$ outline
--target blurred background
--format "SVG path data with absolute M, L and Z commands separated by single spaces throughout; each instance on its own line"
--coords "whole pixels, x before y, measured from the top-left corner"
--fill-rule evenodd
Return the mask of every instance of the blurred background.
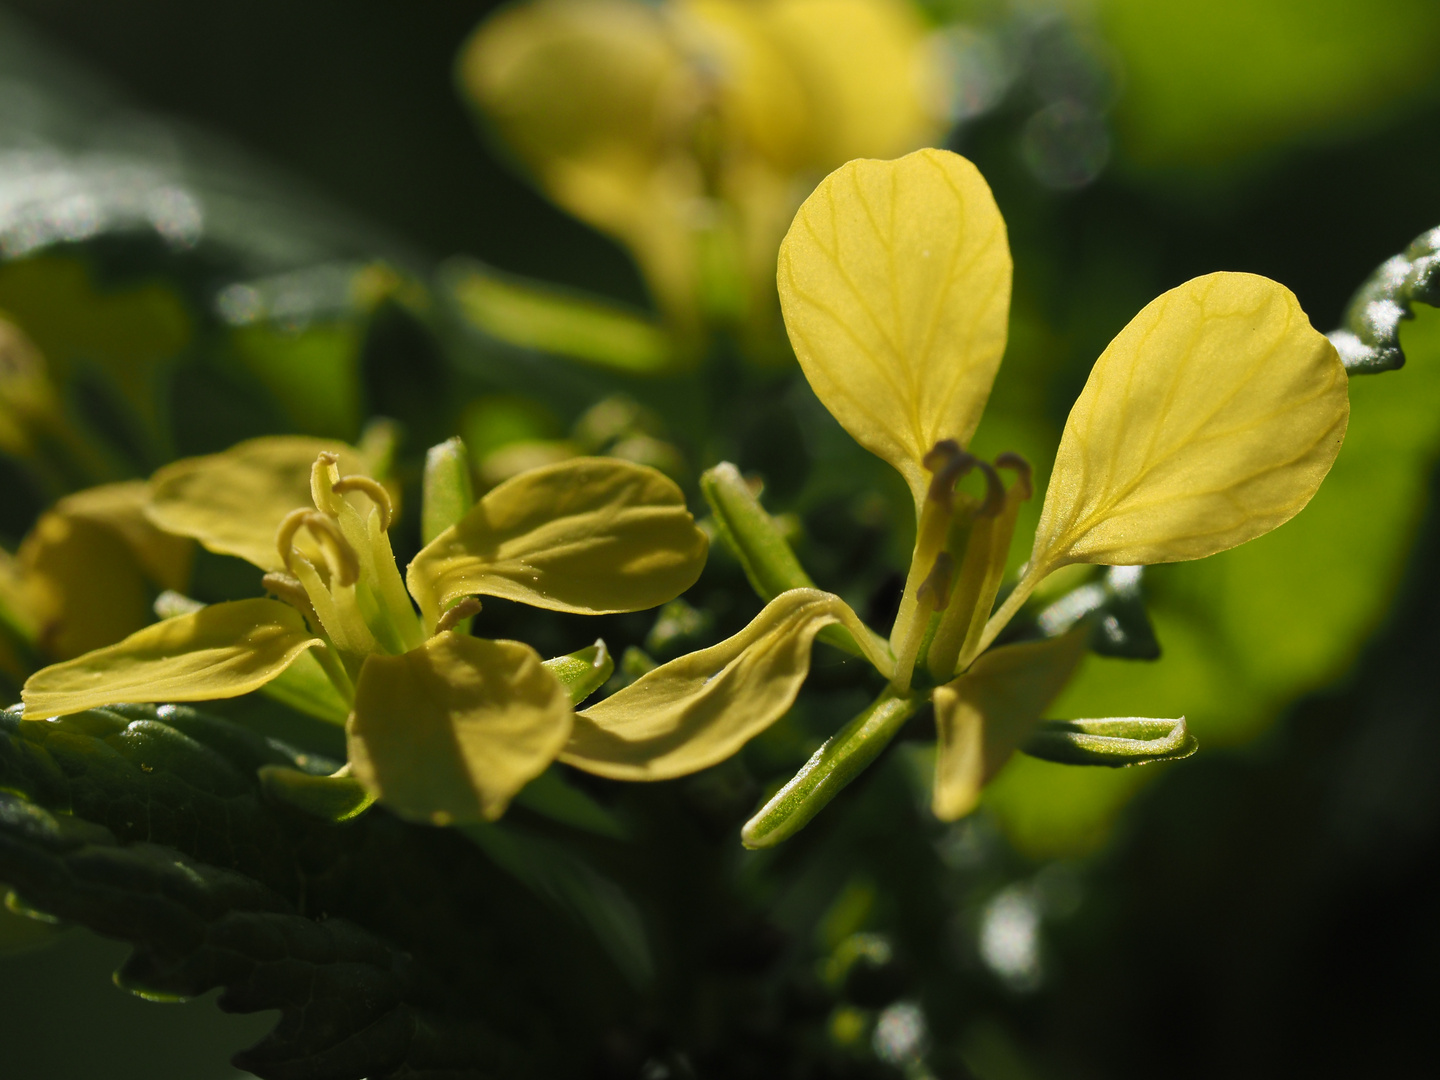
M 1139 683 L 1157 716 L 1210 710 L 1199 756 L 1181 763 L 1075 783 L 1044 766 L 1003 776 L 986 811 L 925 840 L 943 910 L 887 927 L 913 958 L 944 954 L 952 989 L 926 1006 L 936 1037 L 961 1048 L 956 1074 L 987 1080 L 1135 1076 L 1414 1075 L 1431 1055 L 1428 1023 L 1437 1011 L 1440 710 L 1440 582 L 1431 472 L 1440 442 L 1440 324 L 1426 308 L 1404 334 L 1410 366 L 1354 382 L 1354 462 L 1309 534 L 1209 577 L 1156 577 L 1154 620 L 1166 656 Z M 915 9 L 941 79 L 926 96 L 941 142 L 976 161 L 1007 218 L 1017 271 L 1012 349 L 995 399 L 1000 437 L 1024 441 L 1020 414 L 1034 409 L 1051 441 L 1098 351 L 1148 299 L 1191 276 L 1219 269 L 1264 273 L 1292 288 L 1319 330 L 1338 326 L 1348 297 L 1376 266 L 1440 221 L 1440 8 L 1430 0 L 931 1 Z M 644 314 L 658 307 L 627 247 L 559 209 L 457 86 L 456 55 L 494 5 L 454 0 L 183 3 L 178 0 L 4 0 L 0 8 L 0 224 L 10 259 L 22 254 L 4 216 L 49 144 L 78 158 L 110 149 L 228 191 L 285 193 L 272 238 L 257 235 L 231 279 L 378 255 L 399 275 L 427 279 L 442 260 L 468 255 L 480 267 L 575 290 Z M 0 958 L 7 1076 L 232 1077 L 225 1056 L 265 1030 L 263 1017 L 222 1017 L 209 1002 L 153 1006 L 111 988 L 107 975 L 125 951 L 75 930 L 47 949 Z M 433 362 L 400 329 L 392 379 L 376 366 L 335 432 L 350 435 L 366 413 L 403 414 Z M 765 474 L 780 505 L 802 488 L 783 449 L 737 435 L 716 444 Z M 12 550 L 46 497 L 15 478 L 0 523 Z M 527 436 L 559 439 L 587 401 L 584 386 L 527 429 Z M 1100 674 L 1073 691 L 1074 716 L 1092 701 L 1131 702 Z M 1192 595 L 1212 589 L 1241 599 L 1187 621 Z M 884 874 L 881 838 L 858 840 L 857 863 Z M 222 435 L 175 431 L 176 446 L 194 453 Z M 1185 644 L 1194 624 L 1212 631 L 1216 657 Z M 764 419 L 741 401 L 724 421 L 739 429 Z M 909 546 L 903 538 L 871 552 L 881 562 Z M 854 586 L 873 593 L 884 567 Z M 215 264 L 184 272 L 216 281 Z

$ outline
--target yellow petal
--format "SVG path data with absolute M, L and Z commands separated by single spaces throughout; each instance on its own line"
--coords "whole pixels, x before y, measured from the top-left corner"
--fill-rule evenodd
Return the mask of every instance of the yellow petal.
M 985 182 L 971 162 L 945 150 L 921 150 L 895 161 L 853 161 L 830 174 L 803 204 L 780 249 L 778 283 L 787 329 L 803 370 L 822 402 L 860 443 L 895 466 L 907 480 L 919 506 L 929 479 L 921 460 L 940 438 L 967 444 L 979 421 L 1005 347 L 1011 279 L 1011 261 L 1004 222 Z
M 933 699 L 938 735 L 938 749 L 932 811 L 942 820 L 955 820 L 970 812 L 978 801 L 982 786 L 994 777 L 1033 730 L 1043 712 L 1066 684 L 1083 654 L 1090 627 L 1087 623 L 1058 638 L 1004 646 L 981 655 L 966 673 L 935 690 Z
M 783 52 L 804 87 L 811 112 L 808 149 L 814 167 L 827 170 L 856 157 L 890 158 L 937 140 L 942 126 L 929 106 L 938 72 L 934 70 L 934 50 L 927 48 L 926 30 L 914 6 L 899 0 L 778 0 L 757 8 L 769 36 Z
M 1332 344 L 1312 327 L 1291 291 L 1253 274 L 1215 273 L 1189 281 L 1149 303 L 1110 344 L 1095 365 L 1067 421 L 1044 505 L 1031 562 L 1032 576 L 1068 563 L 1147 564 L 1200 558 L 1235 546 L 1276 528 L 1300 511 L 1315 493 L 1339 451 L 1348 420 L 1348 379 Z
M 692 112 L 706 92 L 675 43 L 662 15 L 649 5 L 618 0 L 545 0 L 508 7 L 483 23 L 462 51 L 456 68 L 459 83 L 514 154 L 533 174 L 548 196 L 569 212 L 630 246 L 662 308 L 684 320 L 693 304 L 697 273 L 693 218 L 694 202 L 704 196 L 704 177 L 687 152 Z
M 551 763 L 569 736 L 572 714 L 569 695 L 528 646 L 512 641 L 491 641 L 445 631 L 402 656 L 371 655 L 360 672 L 352 715 L 347 728 L 350 760 L 354 774 L 390 808 L 404 816 L 440 824 L 494 820 L 502 814 L 513 795 Z
M 654 469 L 608 458 L 577 458 L 517 475 L 488 492 L 459 523 L 442 533 L 419 553 L 406 572 L 408 585 L 430 627 L 450 600 L 469 595 L 498 596 L 545 609 L 592 614 L 646 609 L 670 600 L 692 585 L 704 564 L 708 543 L 686 508 L 683 494 L 673 482 Z
M 217 454 L 181 460 L 159 470 L 151 479 L 151 502 L 146 512 L 151 521 L 169 533 L 197 538 L 209 551 L 241 557 L 267 571 L 280 571 L 284 567 L 276 547 L 276 529 L 287 513 L 301 506 L 313 506 L 310 487 L 311 468 L 321 450 L 339 453 L 341 475 L 364 472 L 358 451 L 338 441 L 294 436 L 254 438 Z
M 27 717 L 65 715 L 108 704 L 199 701 L 233 697 L 256 689 L 280 674 L 302 651 L 323 643 L 308 632 L 301 616 L 287 605 L 268 599 L 250 599 L 213 605 L 142 629 L 118 643 L 40 670 L 27 681 L 22 693 Z
M 726 759 L 788 711 L 808 672 L 812 640 L 824 626 L 842 622 L 863 645 L 876 639 L 839 597 L 814 589 L 793 589 L 773 599 L 742 632 L 716 645 L 681 657 L 648 672 L 633 683 L 577 715 L 574 732 L 560 760 L 587 771 L 621 780 L 660 780 L 688 774 Z M 878 650 L 870 659 L 879 667 L 890 662 Z
M 133 552 L 116 531 L 92 519 L 64 514 L 57 509 L 43 514 L 16 553 L 30 605 L 28 615 L 38 631 L 36 645 L 48 659 L 67 659 L 116 642 L 152 622 L 150 590 Z
M 125 543 L 148 579 L 165 589 L 183 591 L 188 587 L 194 552 L 191 540 L 161 531 L 148 519 L 146 512 L 150 497 L 149 487 L 144 481 L 130 481 L 87 489 L 61 499 L 53 510 L 70 518 L 81 518 L 108 527 Z

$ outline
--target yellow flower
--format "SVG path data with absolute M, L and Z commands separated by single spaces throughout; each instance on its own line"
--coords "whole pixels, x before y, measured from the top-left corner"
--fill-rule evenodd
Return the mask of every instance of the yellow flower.
M 936 139 L 940 129 L 929 88 L 937 76 L 920 19 L 904 0 L 669 0 L 658 5 L 629 0 L 534 0 L 505 9 L 483 23 L 461 53 L 457 73 L 463 89 L 547 195 L 566 210 L 630 247 L 659 305 L 678 329 L 692 330 L 705 314 L 747 319 L 774 309 L 770 280 L 776 246 L 811 179 L 858 155 L 892 156 Z
M 493 489 L 473 506 L 441 508 L 450 523 L 419 552 L 402 580 L 390 547 L 391 499 L 383 484 L 357 470 L 358 452 L 309 438 L 254 439 L 222 454 L 182 461 L 162 469 L 151 481 L 150 519 L 170 533 L 193 537 L 214 551 L 247 559 L 266 572 L 265 585 L 274 596 L 215 604 L 147 627 L 120 642 L 36 672 L 22 689 L 26 716 L 65 715 L 104 704 L 197 701 L 237 696 L 269 684 L 316 713 L 345 716 L 350 771 L 370 792 L 404 815 L 439 823 L 495 819 L 518 790 L 551 762 L 568 738 L 573 714 L 570 694 L 530 647 L 517 642 L 482 640 L 456 630 L 479 606 L 476 595 L 499 596 L 551 610 L 596 614 L 643 609 L 665 602 L 692 585 L 704 562 L 706 545 L 674 483 L 652 469 L 610 459 L 582 458 L 523 474 Z M 308 473 L 310 505 L 296 507 Z M 426 531 L 438 524 L 427 506 Z
M 187 586 L 193 554 L 192 541 L 162 532 L 143 516 L 149 493 L 144 482 L 132 481 L 91 488 L 65 497 L 43 513 L 13 556 L 0 550 L 0 676 L 17 688 L 34 669 L 118 641 L 151 621 L 151 597 L 155 589 L 183 590 Z
M 750 846 L 772 845 L 797 830 L 876 753 L 926 699 L 933 701 L 939 735 L 933 809 L 946 820 L 972 810 L 982 786 L 1025 741 L 1084 653 L 1084 627 L 1047 639 L 990 647 L 1041 580 L 1073 563 L 1125 565 L 1196 559 L 1237 545 L 1282 525 L 1309 501 L 1336 457 L 1349 419 L 1347 378 L 1338 356 L 1284 287 L 1254 274 L 1216 273 L 1189 281 L 1149 303 L 1101 354 L 1065 426 L 1029 561 L 1014 589 L 994 613 L 1019 504 L 1030 496 L 1030 468 L 1014 454 L 983 462 L 966 452 L 997 372 L 1006 338 L 1012 265 L 1004 223 L 983 178 L 967 160 L 946 151 L 922 150 L 895 161 L 852 161 L 829 176 L 802 206 L 781 247 L 778 276 L 783 315 L 800 364 L 819 398 L 851 435 L 902 473 L 916 500 L 917 541 L 899 613 L 888 641 L 871 631 L 843 601 L 814 587 L 730 465 L 707 474 L 706 493 L 768 606 L 739 636 L 656 669 L 582 713 L 561 760 L 603 775 L 634 780 L 673 777 L 720 762 L 787 711 L 808 671 L 810 644 L 818 633 L 865 656 L 890 683 L 878 701 L 838 733 L 744 830 Z M 1143 760 L 1169 756 L 1186 742 L 1182 722 L 1076 721 L 1049 736 L 1069 738 L 1074 760 Z M 983 482 L 973 496 L 955 486 L 968 472 Z M 1145 745 L 1160 730 L 1170 738 Z

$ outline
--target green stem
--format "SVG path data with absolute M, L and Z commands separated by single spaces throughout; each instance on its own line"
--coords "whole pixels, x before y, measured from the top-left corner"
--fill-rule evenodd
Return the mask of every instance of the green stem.
M 875 758 L 926 699 L 927 695 L 901 691 L 889 685 L 875 701 L 826 742 L 805 765 L 742 829 L 742 842 L 749 848 L 771 847 L 787 839 L 801 829 Z

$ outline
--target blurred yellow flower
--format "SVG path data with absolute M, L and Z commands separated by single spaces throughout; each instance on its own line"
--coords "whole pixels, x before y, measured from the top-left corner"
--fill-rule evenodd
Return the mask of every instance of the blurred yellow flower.
M 581 458 L 526 473 L 496 487 L 421 550 L 402 581 L 389 544 L 392 500 L 378 480 L 348 469 L 360 459 L 355 450 L 306 438 L 255 439 L 221 454 L 178 462 L 158 472 L 150 484 L 150 518 L 171 533 L 193 537 L 212 550 L 245 558 L 266 571 L 265 586 L 275 596 L 214 604 L 146 627 L 120 642 L 36 672 L 22 689 L 26 716 L 66 715 L 105 704 L 198 701 L 232 697 L 310 670 L 292 689 L 346 722 L 350 771 L 367 789 L 401 814 L 439 824 L 497 818 L 519 789 L 548 766 L 568 738 L 573 712 L 570 694 L 528 645 L 480 639 L 456 630 L 479 607 L 476 595 L 499 596 L 551 610 L 596 614 L 653 607 L 678 595 L 699 576 L 707 546 L 675 485 L 655 470 L 611 459 Z M 311 505 L 295 507 L 297 481 L 308 471 Z
M 821 401 L 852 436 L 904 475 L 916 501 L 917 539 L 902 602 L 888 642 L 869 630 L 840 598 L 816 589 L 780 540 L 765 534 L 765 518 L 730 465 L 712 471 L 706 482 L 722 528 L 761 537 L 741 553 L 768 605 L 746 630 L 725 642 L 662 666 L 582 713 L 562 761 L 624 779 L 662 779 L 716 764 L 786 712 L 808 672 L 810 642 L 836 622 L 890 684 L 878 700 L 831 740 L 744 830 L 752 847 L 775 843 L 794 832 L 874 755 L 925 700 L 933 701 L 939 735 L 933 807 L 940 818 L 954 819 L 973 809 L 981 787 L 1025 740 L 1084 654 L 1084 627 L 1056 637 L 989 648 L 1043 578 L 1074 562 L 1125 565 L 1196 559 L 1259 537 L 1295 515 L 1312 497 L 1339 452 L 1349 414 L 1347 376 L 1331 343 L 1312 328 L 1290 290 L 1255 274 L 1216 273 L 1189 281 L 1149 303 L 1102 353 L 1066 422 L 1029 562 L 1013 590 L 994 614 L 1019 505 L 1030 496 L 1030 467 L 1014 454 L 983 462 L 964 449 L 976 429 L 1005 347 L 1012 271 L 1005 226 L 988 187 L 972 164 L 951 152 L 922 150 L 895 161 L 853 161 L 831 174 L 803 204 L 779 251 L 779 289 L 786 325 L 802 368 Z M 1077 721 L 1074 743 L 1088 754 L 1125 731 L 1155 731 L 1155 721 Z M 973 495 L 956 488 L 966 474 L 981 476 L 984 488 Z
M 630 0 L 532 0 L 503 9 L 481 25 L 459 55 L 458 78 L 467 96 L 548 196 L 571 213 L 629 247 L 659 306 L 678 331 L 692 331 L 708 318 L 755 322 L 773 311 L 772 269 L 779 238 L 814 179 L 852 157 L 890 157 L 932 142 L 941 136 L 939 70 L 918 13 L 904 0 L 670 0 L 656 5 Z

